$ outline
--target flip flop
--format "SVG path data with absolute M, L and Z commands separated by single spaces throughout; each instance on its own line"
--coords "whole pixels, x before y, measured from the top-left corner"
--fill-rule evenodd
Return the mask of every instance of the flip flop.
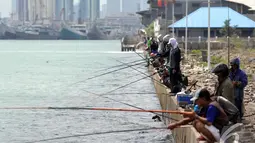
M 206 141 L 206 138 L 201 135 L 201 137 L 200 135 L 197 139 L 197 141 Z

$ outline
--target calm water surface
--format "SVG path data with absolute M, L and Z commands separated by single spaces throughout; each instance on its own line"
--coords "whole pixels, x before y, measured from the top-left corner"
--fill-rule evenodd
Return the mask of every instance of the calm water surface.
M 101 94 L 143 77 L 140 73 L 129 68 L 109 74 L 87 81 L 86 78 L 91 77 L 106 72 L 105 68 L 121 64 L 117 60 L 127 63 L 141 58 L 132 52 L 120 52 L 120 41 L 0 41 L 0 85 L 0 107 L 35 106 L 68 107 L 75 106 L 125 108 L 132 108 L 125 105 L 87 93 L 84 90 L 99 94 Z M 122 130 L 155 127 L 164 127 L 163 122 L 155 122 L 151 119 L 154 114 L 148 113 L 114 112 L 96 111 L 71 110 L 0 110 L 0 143 L 18 143 L 33 142 L 46 139 L 82 134 L 106 131 Z M 82 142 L 95 143 L 117 143 L 124 142 L 131 143 L 135 142 L 140 143 L 161 143 L 168 142 L 168 136 L 169 132 L 165 130 L 154 130 L 150 131 L 142 131 L 123 133 L 106 134 L 100 135 L 82 137 L 76 137 L 44 141 L 48 143 L 78 143 Z M 111 95 L 104 95 L 120 101 L 124 102 L 147 109 L 161 109 L 156 95 L 148 94 L 124 94 L 122 93 L 155 92 L 151 80 L 147 78 L 124 88 L 119 89 Z M 147 74 L 147 69 L 142 65 L 136 68 Z

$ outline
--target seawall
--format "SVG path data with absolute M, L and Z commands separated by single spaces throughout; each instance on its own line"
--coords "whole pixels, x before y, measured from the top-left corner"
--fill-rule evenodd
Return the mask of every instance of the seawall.
M 180 108 L 177 103 L 176 97 L 169 94 L 170 90 L 165 86 L 156 81 L 160 81 L 160 78 L 158 74 L 155 74 L 153 77 L 154 80 L 153 81 L 156 91 L 162 110 L 177 110 L 184 111 L 184 109 Z M 200 135 L 199 134 L 192 125 L 191 125 L 180 128 L 177 128 L 173 130 L 172 129 L 172 134 L 176 143 L 197 143 L 197 139 Z M 166 117 L 163 117 L 163 120 L 166 125 L 167 125 L 172 122 L 177 122 L 173 120 L 180 120 L 183 118 L 182 115 L 172 114 L 165 114 Z M 156 70 L 151 66 L 149 66 L 149 73 L 151 74 L 156 72 Z M 172 119 L 167 118 L 168 117 L 171 117 Z

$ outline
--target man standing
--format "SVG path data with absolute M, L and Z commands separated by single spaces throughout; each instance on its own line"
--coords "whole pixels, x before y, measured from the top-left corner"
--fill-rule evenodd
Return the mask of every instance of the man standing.
M 234 88 L 232 83 L 229 77 L 229 70 L 227 65 L 225 64 L 221 64 L 217 65 L 213 70 L 212 73 L 213 73 L 218 76 L 218 84 L 216 88 L 216 91 L 215 96 L 222 96 L 228 100 L 233 104 L 235 104 L 234 92 Z
M 244 89 L 248 83 L 247 77 L 246 73 L 242 70 L 240 68 L 240 62 L 239 58 L 234 58 L 236 59 L 231 60 L 230 65 L 231 65 L 231 69 L 230 74 L 229 76 L 232 81 L 234 87 L 235 103 L 235 104 L 238 109 L 240 113 L 240 117 L 239 119 L 241 122 L 244 113 L 243 112 L 243 103 L 244 93 Z
M 174 93 L 179 92 L 177 88 L 177 86 L 181 79 L 180 60 L 181 62 L 181 52 L 178 46 L 178 44 L 175 38 L 170 38 L 172 39 L 169 39 L 168 45 L 172 46 L 171 47 L 169 58 L 170 62 L 170 71 L 169 69 L 170 75 L 170 79 L 172 87 L 172 92 Z

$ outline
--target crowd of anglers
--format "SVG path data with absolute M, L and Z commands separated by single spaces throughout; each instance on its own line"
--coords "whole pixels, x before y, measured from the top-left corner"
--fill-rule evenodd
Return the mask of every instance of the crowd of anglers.
M 240 58 L 234 58 L 230 63 L 231 68 L 224 64 L 219 64 L 215 66 L 212 71 L 218 78 L 214 93 L 212 94 L 204 87 L 197 90 L 194 94 L 193 98 L 190 100 L 194 102 L 194 114 L 186 115 L 182 120 L 168 125 L 168 128 L 172 130 L 175 128 L 192 122 L 194 127 L 201 135 L 197 140 L 206 140 L 209 142 L 216 142 L 220 140 L 220 136 L 224 131 L 225 128 L 242 121 L 244 113 L 244 106 L 243 102 L 244 94 L 244 89 L 248 83 L 247 76 L 245 72 L 240 68 Z M 169 41 L 161 37 L 156 39 L 152 38 L 146 38 L 144 42 L 145 42 L 147 48 L 145 50 L 147 62 L 147 67 L 151 62 L 153 66 L 157 70 L 161 78 L 161 80 L 166 86 L 170 88 L 172 93 L 180 92 L 183 87 L 188 85 L 187 78 L 182 78 L 184 77 L 181 72 L 181 62 L 182 58 L 181 49 L 179 48 L 177 40 L 174 38 L 169 38 Z

